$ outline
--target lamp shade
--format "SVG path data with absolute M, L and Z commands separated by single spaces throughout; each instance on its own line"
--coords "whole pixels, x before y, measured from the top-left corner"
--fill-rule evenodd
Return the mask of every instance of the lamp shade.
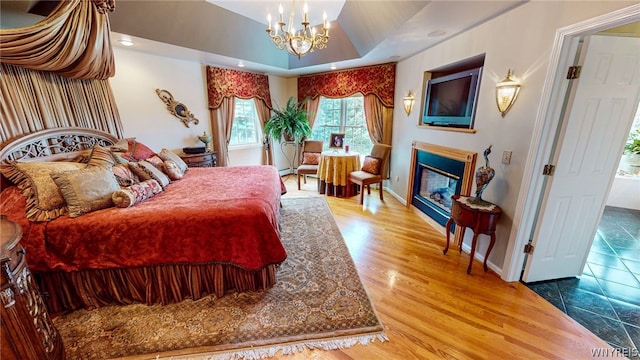
M 512 74 L 510 69 L 507 75 L 505 79 L 504 79 L 496 85 L 496 98 L 497 106 L 503 118 L 512 105 L 513 105 L 518 95 L 520 88 L 520 83 L 512 79 L 511 76 Z

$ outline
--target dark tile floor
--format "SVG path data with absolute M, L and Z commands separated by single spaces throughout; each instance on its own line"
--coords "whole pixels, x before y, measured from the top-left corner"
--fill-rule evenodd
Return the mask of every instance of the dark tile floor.
M 573 278 L 527 284 L 533 290 L 608 343 L 634 358 L 639 358 L 638 353 L 640 346 L 640 211 L 614 207 L 606 207 L 589 255 L 583 274 L 578 278 Z

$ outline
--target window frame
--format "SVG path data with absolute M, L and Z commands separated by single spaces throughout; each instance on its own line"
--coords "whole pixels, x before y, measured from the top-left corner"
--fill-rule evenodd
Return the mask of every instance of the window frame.
M 255 98 L 248 99 L 244 99 L 235 97 L 234 114 L 234 120 L 232 125 L 232 129 L 231 138 L 233 137 L 233 127 L 235 127 L 237 123 L 237 119 L 242 117 L 236 115 L 235 106 L 239 105 L 238 104 L 238 100 L 245 102 L 250 102 L 253 108 L 254 118 L 254 127 L 256 135 L 255 142 L 238 144 L 231 144 L 231 139 L 229 141 L 228 147 L 228 151 L 236 150 L 251 149 L 260 148 L 264 146 L 263 140 L 263 132 L 255 105 Z
M 320 116 L 320 111 L 322 111 L 322 101 L 325 100 L 340 101 L 340 119 L 339 124 L 336 125 L 318 124 L 319 119 L 317 116 L 314 125 L 314 133 L 321 126 L 325 128 L 321 133 L 329 137 L 331 133 L 343 133 L 346 135 L 353 134 L 357 131 L 363 131 L 370 146 L 370 148 L 366 150 L 361 149 L 361 145 L 354 146 L 353 137 L 344 137 L 350 147 L 350 151 L 357 151 L 363 156 L 370 152 L 373 146 L 374 142 L 371 140 L 364 112 L 364 96 L 360 94 L 355 94 L 351 96 L 340 98 L 328 98 L 321 95 L 318 116 Z M 362 103 L 362 124 L 358 126 L 348 125 L 349 121 L 348 117 L 349 109 L 347 102 L 352 98 L 359 98 Z M 325 142 L 324 146 L 324 150 L 331 150 L 328 146 L 330 138 L 322 138 Z

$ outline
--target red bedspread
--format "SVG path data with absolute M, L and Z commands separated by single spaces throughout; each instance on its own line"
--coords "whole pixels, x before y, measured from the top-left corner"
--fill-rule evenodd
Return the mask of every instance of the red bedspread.
M 25 220 L 25 199 L 14 186 L 2 192 L 1 213 L 22 226 L 24 235 L 21 244 L 27 249 L 30 268 L 35 271 L 72 271 L 90 269 L 124 268 L 150 265 L 187 263 L 192 264 L 215 262 L 234 265 L 250 270 L 281 262 L 287 257 L 279 237 L 279 205 L 281 194 L 281 179 L 273 166 L 241 166 L 243 167 L 190 168 L 182 179 L 169 184 L 165 191 L 146 201 L 129 208 L 108 208 L 73 218 L 63 216 L 50 222 L 32 223 Z

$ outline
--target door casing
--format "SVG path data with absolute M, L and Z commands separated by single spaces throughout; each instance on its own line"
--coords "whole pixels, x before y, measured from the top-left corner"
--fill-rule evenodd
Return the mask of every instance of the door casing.
M 544 195 L 544 177 L 541 176 L 544 166 L 551 157 L 555 144 L 555 136 L 558 129 L 558 122 L 553 120 L 562 116 L 565 97 L 572 83 L 566 79 L 566 70 L 573 64 L 575 55 L 579 49 L 581 37 L 614 27 L 640 20 L 640 3 L 591 19 L 560 29 L 556 33 L 549 63 L 558 65 L 549 68 L 541 94 L 541 100 L 536 117 L 530 150 L 527 157 L 521 189 L 519 194 L 514 216 L 514 221 L 509 238 L 516 238 L 508 245 L 506 253 L 512 256 L 506 256 L 502 274 L 502 278 L 506 281 L 519 281 L 521 275 L 525 259 L 524 247 L 529 241 L 535 222 L 540 198 Z

